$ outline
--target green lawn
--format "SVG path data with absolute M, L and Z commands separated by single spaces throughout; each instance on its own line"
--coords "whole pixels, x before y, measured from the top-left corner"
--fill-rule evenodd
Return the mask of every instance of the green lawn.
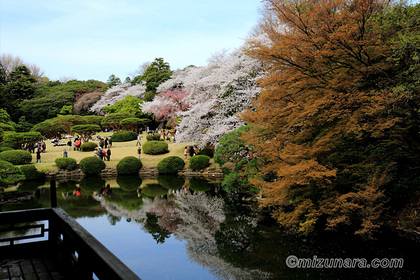
M 61 146 L 53 147 L 50 140 L 47 140 L 46 145 L 47 145 L 46 152 L 41 154 L 41 163 L 36 163 L 36 154 L 32 154 L 33 159 L 32 162 L 38 169 L 42 171 L 58 169 L 55 163 L 55 159 L 58 157 L 62 157 L 62 152 L 64 148 L 69 148 L 66 146 Z M 114 142 L 111 149 L 111 161 L 105 161 L 107 167 L 115 168 L 119 161 L 126 156 L 133 156 L 137 157 L 137 149 L 136 144 L 137 140 L 126 142 Z M 141 158 L 144 167 L 154 167 L 164 158 L 170 156 L 178 156 L 184 159 L 183 153 L 184 147 L 193 143 L 169 143 L 169 153 L 158 155 L 149 155 L 142 153 Z M 73 151 L 73 147 L 69 153 L 69 157 L 76 159 L 78 163 L 82 159 L 93 155 L 93 152 L 89 152 Z M 108 137 L 112 134 L 112 132 L 98 134 L 102 137 Z M 142 140 L 142 144 L 146 142 L 146 138 L 144 133 Z M 67 143 L 65 139 L 61 141 Z M 214 163 L 212 159 L 210 163 Z M 99 141 L 92 141 L 97 143 Z

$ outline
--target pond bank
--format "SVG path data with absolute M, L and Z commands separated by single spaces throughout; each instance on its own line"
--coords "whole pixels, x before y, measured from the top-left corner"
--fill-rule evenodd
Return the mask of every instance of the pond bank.
M 223 179 L 224 175 L 220 168 L 212 168 L 210 167 L 200 171 L 194 171 L 188 168 L 181 170 L 177 173 L 179 176 L 186 177 L 202 177 L 207 179 L 212 182 L 216 183 L 220 183 Z M 67 179 L 82 178 L 86 175 L 79 169 L 71 171 L 65 170 L 50 170 L 45 172 L 46 179 Z M 139 176 L 150 177 L 160 175 L 156 167 L 142 167 L 139 172 Z M 100 177 L 105 178 L 116 178 L 118 174 L 116 168 L 106 168 L 100 173 Z

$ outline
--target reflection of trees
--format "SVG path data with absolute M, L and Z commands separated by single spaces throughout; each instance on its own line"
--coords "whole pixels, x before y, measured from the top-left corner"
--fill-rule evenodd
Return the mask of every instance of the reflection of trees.
M 158 216 L 155 215 L 151 213 L 146 213 L 147 218 L 144 224 L 144 228 L 150 233 L 157 242 L 158 243 L 164 243 L 165 239 L 170 237 L 170 232 L 167 230 L 158 225 Z
M 190 259 L 208 269 L 217 277 L 223 279 L 268 279 L 271 274 L 258 270 L 258 266 L 244 268 L 240 261 L 241 253 L 246 253 L 248 257 L 261 258 L 255 254 L 247 252 L 253 248 L 250 243 L 255 241 L 251 234 L 256 234 L 257 219 L 251 216 L 245 211 L 238 214 L 233 208 L 225 207 L 225 202 L 222 197 L 209 195 L 203 192 L 196 192 L 192 193 L 188 190 L 167 190 L 168 198 L 158 196 L 151 198 L 144 197 L 142 208 L 129 210 L 115 204 L 102 200 L 101 203 L 111 215 L 134 220 L 143 225 L 143 229 L 151 234 L 158 243 L 163 243 L 172 233 L 177 240 L 187 241 L 186 249 Z M 225 252 L 221 246 L 228 246 Z M 234 245 L 229 243 L 239 243 Z
M 121 217 L 116 216 L 109 214 L 108 213 L 107 218 L 108 220 L 112 226 L 115 226 L 120 220 L 121 222 Z
M 107 201 L 114 203 L 126 209 L 130 210 L 134 210 L 140 208 L 143 203 L 143 202 L 142 198 L 137 196 L 137 188 L 133 191 L 127 191 L 123 189 L 115 188 L 112 189 L 112 194 L 108 196 L 106 195 L 101 197 Z

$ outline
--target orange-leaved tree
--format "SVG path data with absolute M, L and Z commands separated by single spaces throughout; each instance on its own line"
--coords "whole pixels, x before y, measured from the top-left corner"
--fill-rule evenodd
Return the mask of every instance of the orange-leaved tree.
M 389 24 L 393 6 L 386 0 L 265 0 L 262 20 L 257 29 L 259 40 L 249 40 L 248 54 L 263 61 L 268 74 L 259 82 L 264 91 L 254 103 L 255 109 L 242 114 L 243 120 L 255 127 L 243 137 L 254 149 L 257 156 L 265 162 L 262 173 L 271 175 L 253 179 L 252 183 L 261 190 L 264 197 L 261 203 L 262 207 L 270 206 L 274 217 L 283 225 L 294 230 L 307 234 L 313 231 L 317 225 L 332 229 L 349 226 L 358 234 L 370 237 L 380 225 L 386 207 L 402 198 L 414 182 L 420 162 L 417 106 L 418 102 L 415 87 L 410 90 L 400 90 L 404 79 L 399 76 L 393 55 L 395 51 L 393 44 L 397 28 L 393 23 Z

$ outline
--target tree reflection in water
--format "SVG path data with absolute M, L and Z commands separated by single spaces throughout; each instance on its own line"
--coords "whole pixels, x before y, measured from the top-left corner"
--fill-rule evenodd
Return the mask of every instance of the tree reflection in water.
M 254 232 L 257 225 L 257 218 L 248 215 L 239 216 L 231 211 L 230 217 L 226 217 L 225 199 L 221 195 L 207 193 L 199 190 L 208 190 L 215 187 L 204 180 L 196 178 L 187 182 L 178 178 L 173 183 L 166 177 L 153 181 L 147 180 L 142 186 L 141 196 L 136 198 L 141 201 L 137 210 L 112 201 L 113 195 L 98 200 L 111 216 L 134 220 L 142 225 L 143 230 L 151 234 L 157 243 L 163 243 L 172 234 L 177 240 L 186 241 L 186 249 L 189 259 L 208 269 L 215 276 L 222 279 L 267 279 L 272 274 L 255 269 L 245 269 L 240 266 L 236 267 L 225 258 L 219 252 L 220 246 L 226 246 L 220 239 L 234 237 L 238 240 L 228 240 L 243 247 L 238 250 L 246 250 L 249 245 L 242 240 L 247 240 L 246 235 Z M 222 224 L 226 232 L 220 233 Z M 231 235 L 233 230 L 237 236 Z M 223 223 L 229 221 L 228 225 Z M 240 224 L 235 224 L 236 220 Z M 234 224 L 234 228 L 229 228 Z

